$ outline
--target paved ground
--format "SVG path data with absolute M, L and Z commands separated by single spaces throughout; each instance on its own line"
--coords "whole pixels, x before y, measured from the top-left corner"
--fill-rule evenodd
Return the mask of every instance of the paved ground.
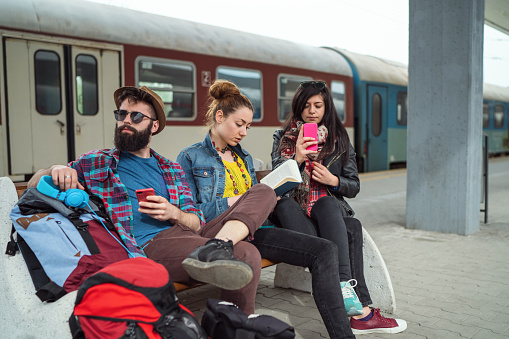
M 481 226 L 480 231 L 470 236 L 463 236 L 405 229 L 405 208 L 406 172 L 402 170 L 364 175 L 361 179 L 362 187 L 361 194 L 350 202 L 378 247 L 386 262 L 396 295 L 397 309 L 395 316 L 405 319 L 408 323 L 408 328 L 405 332 L 394 335 L 365 335 L 357 337 L 370 338 L 447 338 L 467 338 L 484 339 L 509 338 L 509 267 L 507 263 L 509 255 L 509 159 L 493 159 L 490 164 L 489 205 L 488 224 L 483 224 L 484 214 L 480 216 Z M 296 328 L 297 338 L 311 339 L 328 337 L 311 294 L 273 287 L 274 267 L 263 269 L 257 297 L 256 313 L 271 314 L 290 323 Z M 181 302 L 191 308 L 200 319 L 204 311 L 206 298 L 219 298 L 217 290 L 209 285 L 179 294 Z

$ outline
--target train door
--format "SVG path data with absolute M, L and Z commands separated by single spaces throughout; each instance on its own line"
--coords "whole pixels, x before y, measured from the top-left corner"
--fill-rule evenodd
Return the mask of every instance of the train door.
M 112 146 L 114 120 L 112 112 L 114 108 L 112 93 L 120 84 L 119 51 L 113 51 L 79 47 L 61 44 L 10 38 L 5 39 L 6 66 L 8 139 L 9 151 L 9 175 L 33 174 L 37 169 L 49 167 L 53 164 L 65 164 L 76 156 L 93 149 L 108 147 Z
M 10 175 L 34 173 L 38 168 L 48 167 L 52 164 L 65 164 L 67 160 L 67 138 L 64 81 L 63 63 L 64 53 L 62 45 L 16 39 L 6 39 L 5 44 L 6 53 L 7 105 L 8 136 Z
M 368 138 L 367 147 L 367 171 L 374 171 L 387 170 L 387 115 L 388 93 L 387 87 L 380 86 L 368 85 L 367 88 L 367 134 Z
M 100 149 L 113 146 L 113 139 L 115 122 L 113 114 L 115 107 L 113 100 L 113 91 L 119 87 L 120 76 L 118 63 L 119 59 L 118 52 L 76 47 L 72 47 L 72 62 L 73 96 L 74 100 L 73 104 L 74 146 L 74 154 L 71 154 L 71 159 L 93 149 Z

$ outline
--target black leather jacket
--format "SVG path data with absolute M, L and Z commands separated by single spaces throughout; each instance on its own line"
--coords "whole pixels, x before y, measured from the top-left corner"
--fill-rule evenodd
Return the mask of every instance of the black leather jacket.
M 344 166 L 342 164 L 342 157 L 345 152 L 339 153 L 339 144 L 337 144 L 334 153 L 324 159 L 323 163 L 332 174 L 336 175 L 339 179 L 339 188 L 336 190 L 332 190 L 330 186 L 327 186 L 327 191 L 329 195 L 334 197 L 339 200 L 339 201 L 345 209 L 349 216 L 353 216 L 355 213 L 348 203 L 344 199 L 344 197 L 353 198 L 360 192 L 360 182 L 356 162 L 356 154 L 352 145 L 350 143 L 350 151 L 348 160 Z M 279 144 L 281 139 L 284 134 L 282 129 L 277 129 L 273 135 L 274 142 L 271 155 L 272 161 L 272 169 L 276 168 L 285 161 L 285 160 L 277 150 Z M 301 172 L 304 168 L 304 162 L 301 166 Z

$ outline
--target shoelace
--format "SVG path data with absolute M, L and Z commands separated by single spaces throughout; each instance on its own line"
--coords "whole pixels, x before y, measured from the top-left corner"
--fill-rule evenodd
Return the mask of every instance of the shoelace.
M 352 298 L 354 297 L 354 293 L 353 286 L 354 288 L 357 284 L 357 282 L 355 279 L 351 279 L 347 281 L 345 285 L 342 289 L 343 298 Z
M 225 249 L 227 252 L 231 253 L 232 252 L 231 249 L 230 245 L 229 247 L 227 242 L 217 242 L 216 244 L 216 248 L 219 249 Z
M 382 316 L 380 312 L 380 309 L 376 308 L 371 310 L 373 311 L 373 319 L 378 319 L 384 322 L 391 323 L 391 320 L 393 320 Z

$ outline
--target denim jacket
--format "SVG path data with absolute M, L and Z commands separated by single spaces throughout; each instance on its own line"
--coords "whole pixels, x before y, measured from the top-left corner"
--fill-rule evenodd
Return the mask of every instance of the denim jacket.
M 177 162 L 181 165 L 185 173 L 186 178 L 193 195 L 193 200 L 197 203 L 197 207 L 203 211 L 207 223 L 224 212 L 229 208 L 227 198 L 223 198 L 225 187 L 225 167 L 213 144 L 208 133 L 203 142 L 197 143 L 186 148 L 181 151 L 177 158 Z M 231 149 L 243 160 L 247 168 L 252 181 L 252 185 L 256 185 L 257 181 L 252 158 L 250 154 L 242 149 L 239 144 Z

